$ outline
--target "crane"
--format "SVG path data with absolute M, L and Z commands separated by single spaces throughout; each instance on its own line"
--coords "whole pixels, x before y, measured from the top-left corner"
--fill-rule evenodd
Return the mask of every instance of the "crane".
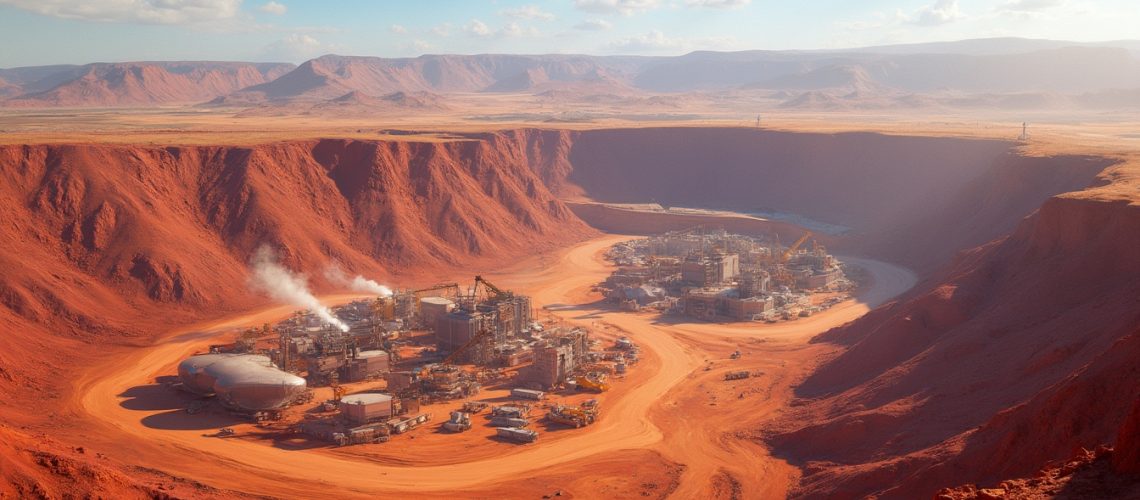
M 788 260 L 794 253 L 812 234 L 810 231 L 806 231 L 801 237 L 782 254 L 779 260 L 780 264 L 788 261 Z
M 481 284 L 494 295 L 494 299 L 501 300 L 510 297 L 512 293 L 504 291 L 494 285 L 482 277 L 477 275 L 475 278 L 476 285 L 474 290 L 472 291 L 472 295 L 474 296 L 479 284 Z
M 458 358 L 458 356 L 484 339 L 494 333 L 490 330 L 480 330 L 466 342 L 456 349 L 440 362 L 440 364 L 445 366 L 450 365 Z
M 413 290 L 412 293 L 417 296 L 422 293 L 439 290 L 452 290 L 452 297 L 458 297 L 460 293 L 460 289 L 458 284 L 453 282 L 454 283 L 440 283 L 424 288 Z

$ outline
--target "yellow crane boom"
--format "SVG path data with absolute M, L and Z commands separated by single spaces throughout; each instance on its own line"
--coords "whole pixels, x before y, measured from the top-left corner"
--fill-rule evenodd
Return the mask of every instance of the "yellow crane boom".
M 788 260 L 794 253 L 812 234 L 810 231 L 807 231 L 792 245 L 781 255 L 779 262 L 782 263 L 787 262 Z
M 415 290 L 411 292 L 417 296 L 422 293 L 439 290 L 451 290 L 452 297 L 458 297 L 460 290 L 458 283 L 440 283 L 428 287 Z

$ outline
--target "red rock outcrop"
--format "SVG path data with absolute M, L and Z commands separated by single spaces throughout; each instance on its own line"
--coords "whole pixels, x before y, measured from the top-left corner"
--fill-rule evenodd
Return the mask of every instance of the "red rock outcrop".
M 1140 206 L 1127 197 L 1127 184 L 1119 183 L 1051 198 L 1008 237 L 965 253 L 950 269 L 920 287 L 915 294 L 816 339 L 851 346 L 820 369 L 797 390 L 806 401 L 790 413 L 770 440 L 785 456 L 809 467 L 798 494 L 814 497 L 840 490 L 855 495 L 929 496 L 940 486 L 967 481 L 984 484 L 1031 473 L 1043 463 L 1068 457 L 1075 449 L 1113 442 L 1140 391 L 1140 309 Z

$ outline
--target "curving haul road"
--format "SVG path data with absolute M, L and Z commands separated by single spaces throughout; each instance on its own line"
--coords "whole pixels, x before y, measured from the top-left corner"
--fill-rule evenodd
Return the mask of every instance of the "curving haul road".
M 123 404 L 132 388 L 153 383 L 156 376 L 171 374 L 178 361 L 200 349 L 226 328 L 264 322 L 289 314 L 289 307 L 277 307 L 169 333 L 163 342 L 101 365 L 80 376 L 77 406 L 91 418 L 93 424 L 120 435 L 125 443 L 135 443 L 134 454 L 138 462 L 174 475 L 192 478 L 211 486 L 256 494 L 290 496 L 312 494 L 315 484 L 343 496 L 364 496 L 402 492 L 443 492 L 469 489 L 517 479 L 522 475 L 599 454 L 627 449 L 655 449 L 688 466 L 675 496 L 685 497 L 705 490 L 701 476 L 719 461 L 732 458 L 721 453 L 721 447 L 692 447 L 689 451 L 711 456 L 677 456 L 657 422 L 648 418 L 667 394 L 678 393 L 708 357 L 685 339 L 694 335 L 724 338 L 752 337 L 785 338 L 787 342 L 806 343 L 806 338 L 860 316 L 872 307 L 907 290 L 916 282 L 912 273 L 896 266 L 871 260 L 857 259 L 873 278 L 873 284 L 863 291 L 858 301 L 850 301 L 806 320 L 777 325 L 726 326 L 709 324 L 660 325 L 651 316 L 614 312 L 584 302 L 592 285 L 604 279 L 610 269 L 601 256 L 607 247 L 628 237 L 606 236 L 573 247 L 559 254 L 554 262 L 523 263 L 494 278 L 504 284 L 531 293 L 535 305 L 548 304 L 551 312 L 571 321 L 593 320 L 612 324 L 626 331 L 654 360 L 637 369 L 652 370 L 646 381 L 607 404 L 606 412 L 599 423 L 565 439 L 523 447 L 506 455 L 446 465 L 402 466 L 304 451 L 283 449 L 252 441 L 203 438 L 200 430 L 155 429 L 143 421 L 163 410 L 141 411 Z M 329 297 L 343 301 L 349 296 Z

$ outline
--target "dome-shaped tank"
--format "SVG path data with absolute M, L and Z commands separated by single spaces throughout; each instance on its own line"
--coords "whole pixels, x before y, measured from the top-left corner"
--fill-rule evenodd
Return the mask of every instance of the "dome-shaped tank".
M 212 354 L 191 357 L 179 365 L 179 375 L 186 387 L 200 394 L 215 394 L 226 403 L 247 410 L 266 410 L 280 408 L 304 392 L 306 388 L 306 380 L 275 368 L 268 357 L 259 355 Z
M 206 373 L 205 368 L 220 360 L 239 356 L 235 354 L 205 354 L 190 357 L 181 362 L 178 367 L 178 376 L 184 387 L 192 392 L 203 395 L 210 395 L 214 393 L 214 377 Z

